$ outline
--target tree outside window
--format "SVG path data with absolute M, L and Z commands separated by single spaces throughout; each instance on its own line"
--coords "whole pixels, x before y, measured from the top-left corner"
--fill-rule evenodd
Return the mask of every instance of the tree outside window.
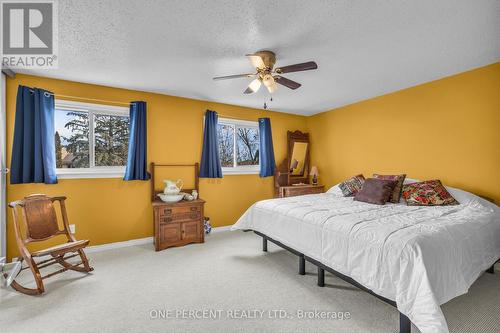
M 69 110 L 62 110 L 56 109 L 55 120 L 55 126 L 56 168 L 82 168 L 122 166 L 126 165 L 128 150 L 129 128 L 129 117 L 127 116 L 104 114 L 93 112 L 88 112 Z
M 259 138 L 258 123 L 228 119 L 220 119 L 218 126 L 218 133 L 219 155 L 222 168 L 224 173 L 257 173 L 259 166 Z

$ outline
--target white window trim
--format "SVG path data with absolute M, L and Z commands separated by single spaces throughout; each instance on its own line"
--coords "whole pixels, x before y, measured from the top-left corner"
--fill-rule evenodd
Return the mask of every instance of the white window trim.
M 222 171 L 223 175 L 235 175 L 256 174 L 260 174 L 260 157 L 259 159 L 259 164 L 254 166 L 244 166 L 226 167 L 222 167 Z M 258 131 L 259 127 L 258 122 L 250 121 L 236 119 L 222 118 L 218 118 L 218 124 L 224 124 L 233 126 L 238 127 L 249 127 L 256 128 Z M 234 137 L 234 146 L 236 150 L 236 144 L 237 136 L 235 130 Z M 233 165 L 236 165 L 236 154 L 233 155 L 234 158 Z
M 56 168 L 56 174 L 59 179 L 78 179 L 101 178 L 123 178 L 125 173 L 125 167 L 101 167 L 91 166 L 95 164 L 94 157 L 94 131 L 93 114 L 104 115 L 129 116 L 129 108 L 125 107 L 90 103 L 62 100 L 55 99 L 55 109 L 71 111 L 81 111 L 89 113 L 89 156 L 91 168 Z
M 125 174 L 125 167 L 96 167 L 92 168 L 60 168 L 56 169 L 56 174 L 59 179 L 79 179 L 102 178 L 123 178 Z

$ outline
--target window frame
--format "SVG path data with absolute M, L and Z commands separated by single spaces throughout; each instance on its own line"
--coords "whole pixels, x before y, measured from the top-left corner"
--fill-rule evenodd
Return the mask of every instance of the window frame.
M 89 168 L 56 168 L 56 176 L 60 179 L 102 178 L 123 178 L 125 173 L 125 166 L 95 166 L 95 152 L 94 115 L 123 116 L 130 117 L 129 108 L 127 107 L 73 101 L 57 99 L 55 101 L 55 112 L 60 112 L 57 110 L 84 112 L 88 113 L 89 117 Z
M 259 144 L 260 142 L 260 138 L 259 125 L 257 121 L 251 121 L 235 119 L 227 118 L 218 118 L 218 124 L 233 126 L 235 130 L 233 137 L 233 167 L 221 167 L 223 175 L 235 175 L 256 174 L 260 174 L 260 165 L 261 161 L 259 155 L 259 164 L 252 166 L 238 166 L 237 163 L 237 128 L 240 127 L 251 128 L 255 128 L 259 134 Z

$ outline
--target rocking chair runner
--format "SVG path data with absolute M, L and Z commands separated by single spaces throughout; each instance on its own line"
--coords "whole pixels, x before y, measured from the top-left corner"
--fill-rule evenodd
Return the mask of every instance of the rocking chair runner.
M 70 270 L 82 272 L 89 272 L 94 269 L 89 265 L 88 260 L 83 250 L 89 243 L 89 240 L 76 240 L 69 230 L 69 225 L 65 205 L 65 201 L 66 197 L 51 197 L 41 194 L 36 194 L 26 197 L 22 200 L 9 203 L 9 207 L 13 209 L 14 230 L 19 251 L 22 257 L 20 261 L 26 261 L 28 266 L 21 269 L 22 270 L 29 268 L 33 273 L 37 288 L 33 289 L 24 287 L 14 280 L 11 285 L 15 290 L 28 295 L 36 295 L 44 293 L 43 279 Z M 27 249 L 26 245 L 33 242 L 37 242 L 47 240 L 58 235 L 67 235 L 68 242 L 42 250 L 31 252 Z M 55 264 L 56 263 L 60 264 L 63 268 L 52 273 L 42 276 L 39 269 Z M 54 205 L 54 201 L 58 201 L 60 205 L 63 223 L 63 230 L 59 229 Z M 17 208 L 18 206 L 22 208 L 22 219 L 26 230 L 24 239 L 21 235 L 21 231 Z M 67 259 L 72 258 L 80 255 L 81 261 L 75 264 L 67 262 Z M 37 262 L 32 258 L 45 256 L 50 255 L 52 258 Z M 65 255 L 73 252 L 73 254 Z

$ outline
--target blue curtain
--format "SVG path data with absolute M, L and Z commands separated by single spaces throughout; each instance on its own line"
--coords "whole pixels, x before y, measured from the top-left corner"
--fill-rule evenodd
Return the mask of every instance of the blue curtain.
M 204 141 L 203 139 L 202 155 L 200 167 L 200 177 L 205 178 L 222 178 L 222 171 L 219 154 L 217 131 L 218 116 L 216 112 L 207 110 L 205 116 Z
M 147 118 L 146 111 L 147 107 L 146 102 L 140 101 L 132 102 L 131 101 L 130 108 L 129 141 L 127 162 L 124 180 L 128 181 L 131 180 L 146 180 L 150 179 L 150 175 L 147 171 Z
M 55 143 L 54 114 L 54 97 L 52 93 L 42 89 L 25 87 L 20 85 L 17 92 L 16 109 L 11 164 L 11 171 L 10 178 L 11 184 L 32 183 L 40 183 L 53 184 L 57 183 L 56 168 Z
M 275 161 L 273 145 L 270 118 L 259 118 L 259 125 L 260 147 L 260 176 L 263 177 L 273 176 L 275 169 Z

